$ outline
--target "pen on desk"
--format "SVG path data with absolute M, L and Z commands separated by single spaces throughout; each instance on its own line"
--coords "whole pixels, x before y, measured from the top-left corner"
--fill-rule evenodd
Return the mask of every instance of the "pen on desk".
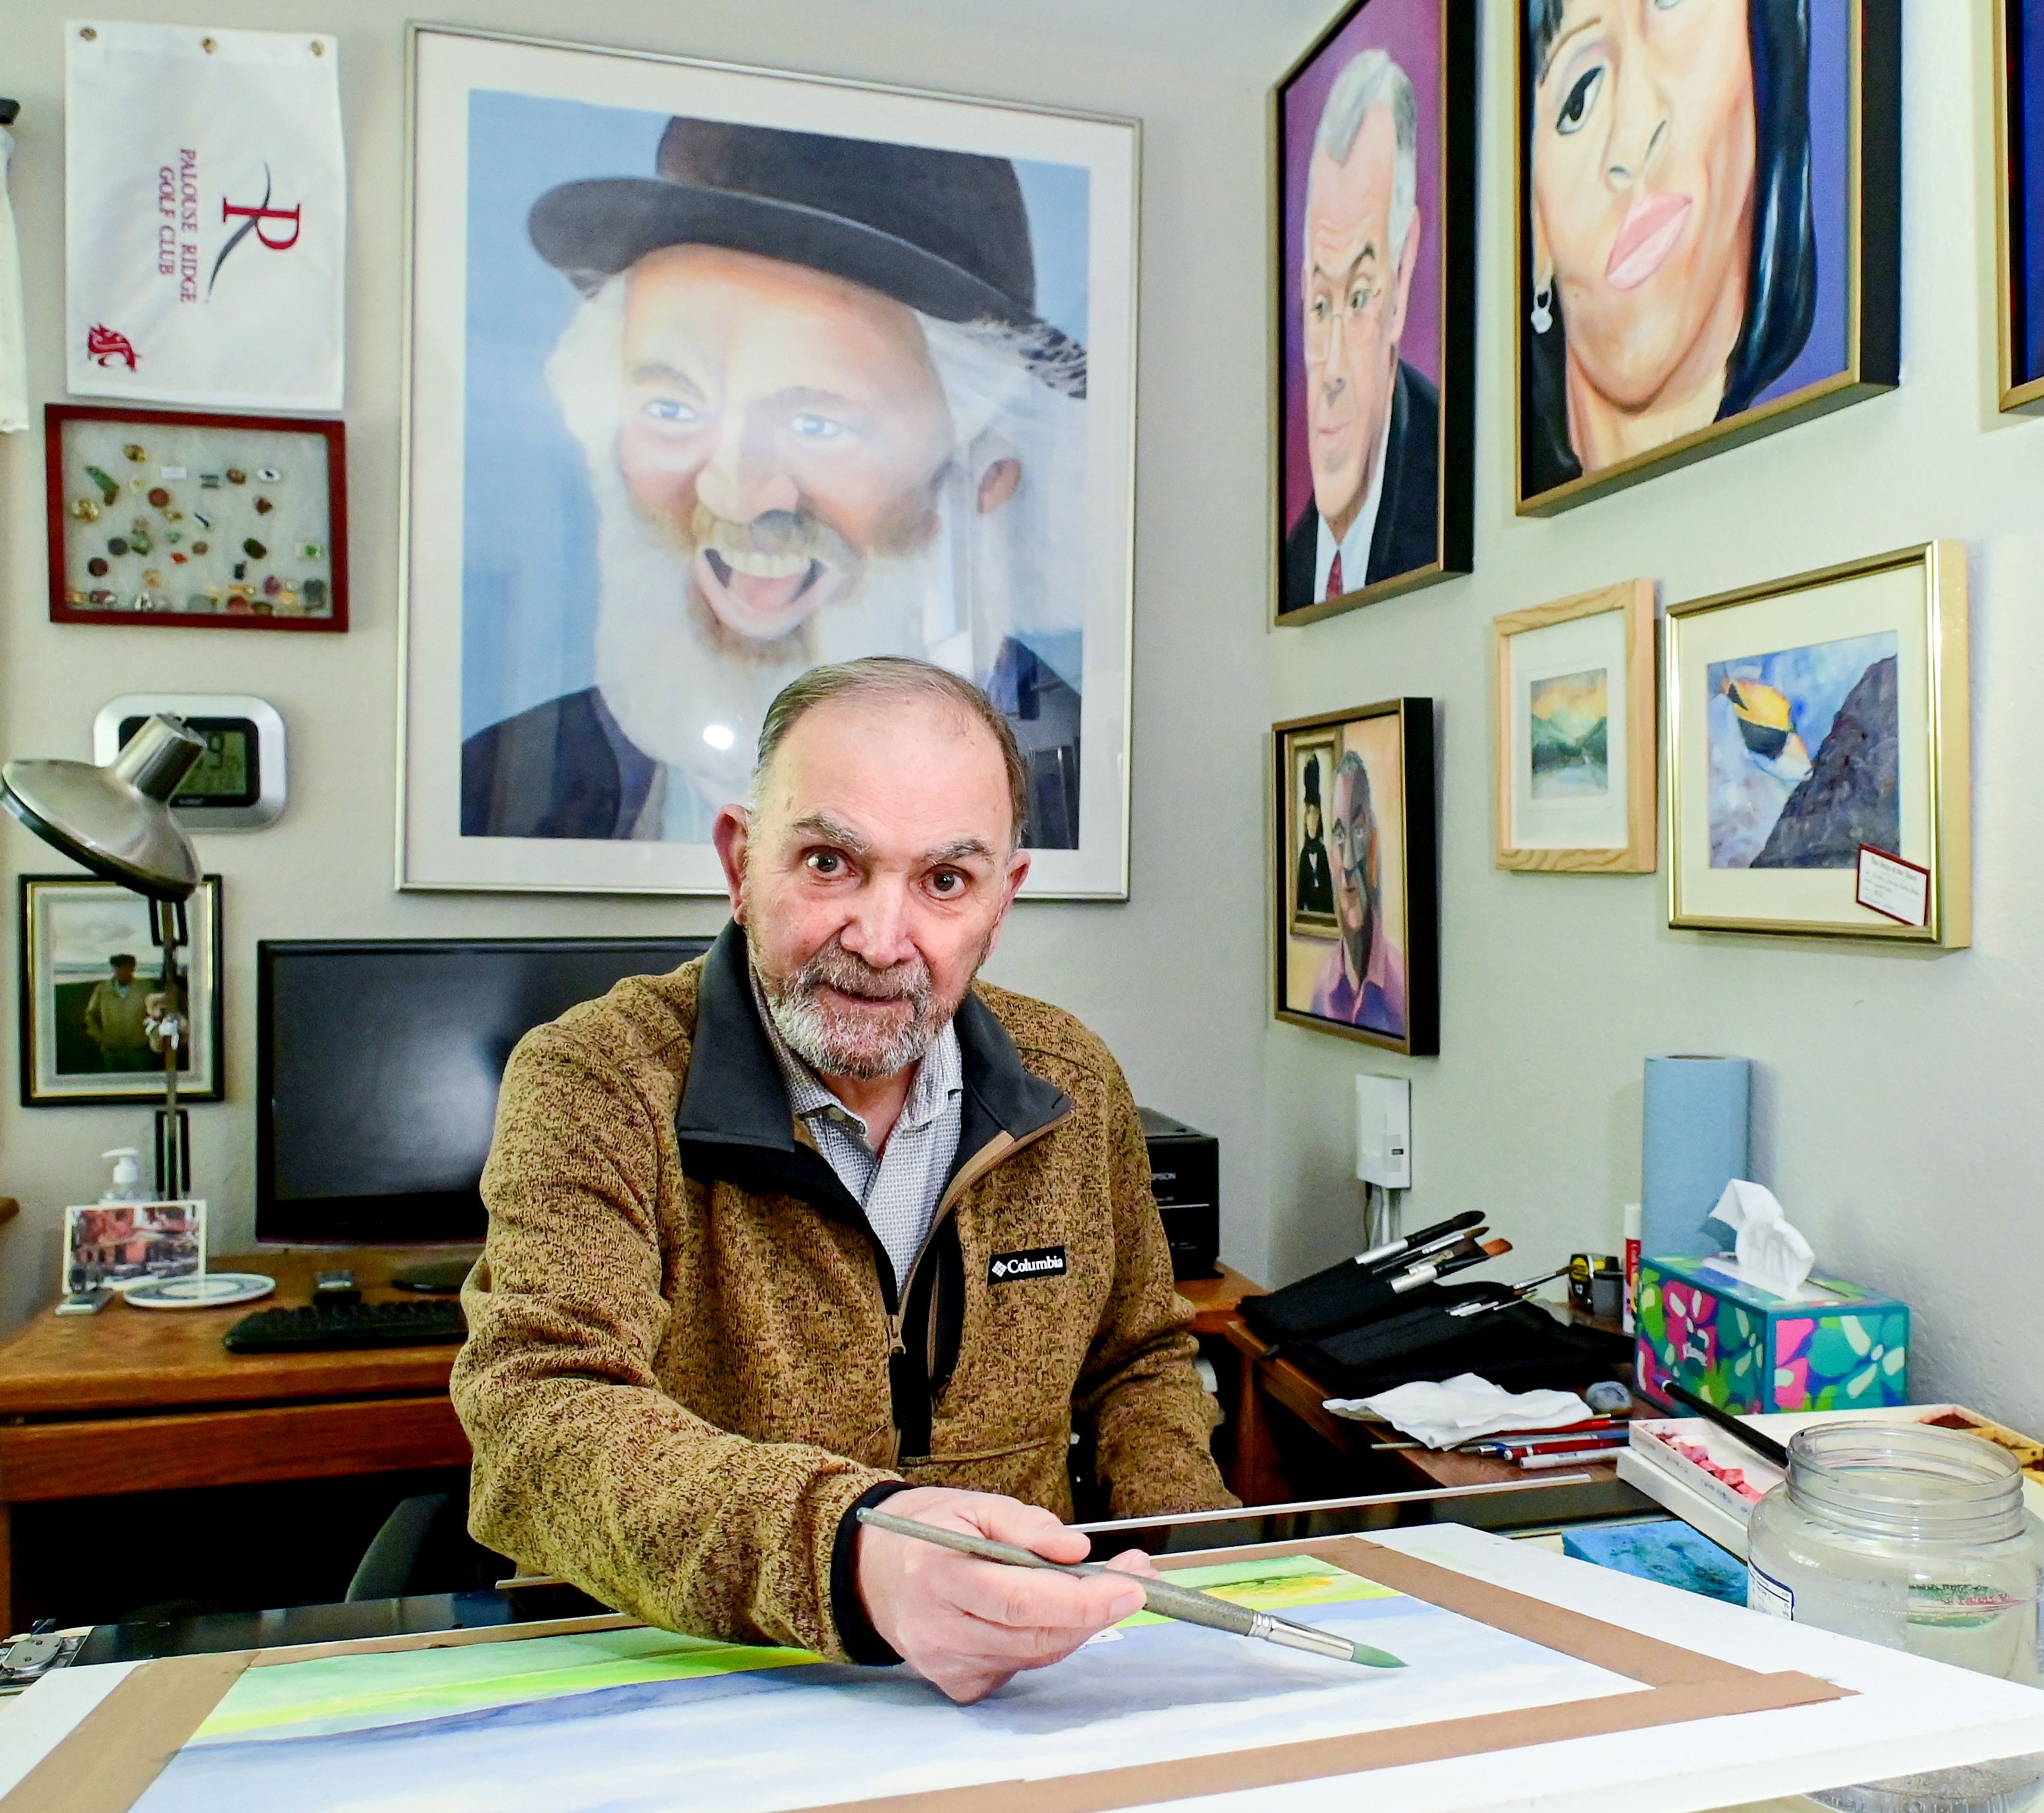
M 1455 1250 L 1443 1258 L 1431 1260 L 1393 1278 L 1390 1287 L 1395 1293 L 1403 1293 L 1501 1256 L 1512 1250 L 1510 1241 L 1500 1239 L 1478 1245 L 1472 1243 L 1468 1251 Z
M 1476 1438 L 1462 1446 L 1462 1451 L 1500 1451 L 1591 1444 L 1605 1441 L 1626 1442 L 1630 1432 L 1624 1426 L 1606 1427 L 1593 1424 L 1580 1429 L 1534 1433 L 1500 1431 Z
M 1568 1438 L 1548 1438 L 1535 1441 L 1488 1441 L 1470 1444 L 1456 1451 L 1496 1458 L 1516 1459 L 1529 1454 L 1549 1454 L 1576 1449 L 1614 1448 L 1627 1445 L 1627 1437 L 1620 1432 L 1593 1431 Z
M 1788 1452 L 1782 1443 L 1747 1426 L 1739 1416 L 1692 1392 L 1671 1379 L 1663 1387 L 1668 1396 L 1719 1426 L 1762 1458 L 1785 1471 L 1788 1465 Z
M 1404 1256 L 1444 1235 L 1457 1234 L 1480 1225 L 1485 1218 L 1481 1212 L 1467 1212 L 1403 1238 L 1388 1242 L 1357 1255 L 1354 1262 L 1366 1268 L 1375 1266 L 1387 1260 Z
M 1372 1667 L 1404 1667 L 1399 1657 L 1312 1626 L 1298 1623 L 1160 1580 L 1129 1575 L 1144 1591 L 1146 1609 L 1158 1615 L 1264 1641 L 1323 1657 Z M 1023 1548 L 861 1507 L 855 1514 L 868 1527 L 930 1542 L 981 1560 L 1089 1577 L 1109 1572 L 1105 1563 L 1058 1564 Z
M 1559 1451 L 1545 1450 L 1519 1457 L 1516 1463 L 1522 1470 L 1534 1471 L 1574 1465 L 1597 1464 L 1608 1460 L 1619 1444 L 1606 1443 L 1596 1447 Z

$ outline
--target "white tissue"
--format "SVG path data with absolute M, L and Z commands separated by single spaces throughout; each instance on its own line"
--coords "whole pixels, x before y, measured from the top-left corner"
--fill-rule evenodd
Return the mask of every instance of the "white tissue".
M 1797 1298 L 1815 1262 L 1814 1250 L 1804 1235 L 1788 1222 L 1778 1199 L 1765 1186 L 1736 1178 L 1728 1182 L 1710 1217 L 1734 1231 L 1738 1276 L 1744 1281 L 1784 1298 Z
M 1519 1429 L 1564 1427 L 1590 1419 L 1593 1414 L 1581 1397 L 1572 1392 L 1550 1389 L 1513 1394 L 1477 1373 L 1465 1373 L 1441 1382 L 1416 1381 L 1362 1400 L 1327 1399 L 1322 1406 L 1332 1414 L 1360 1420 L 1368 1411 L 1434 1450 L 1445 1449 L 1489 1435 Z

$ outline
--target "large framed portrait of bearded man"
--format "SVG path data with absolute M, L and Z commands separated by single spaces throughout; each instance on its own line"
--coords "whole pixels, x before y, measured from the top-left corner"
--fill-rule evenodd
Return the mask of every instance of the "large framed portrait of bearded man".
M 1519 17 L 1518 513 L 1548 515 L 1887 390 L 1900 378 L 1900 4 L 1891 0 L 1514 0 Z
M 1473 530 L 1477 9 L 1453 0 L 1351 0 L 1272 91 L 1274 386 L 1278 426 L 1272 551 L 1275 623 L 1295 626 L 1470 571 Z
M 1133 122 L 423 25 L 410 34 L 411 194 L 401 887 L 721 894 L 710 828 L 720 808 L 745 797 L 764 710 L 779 689 L 813 664 L 876 654 L 930 660 L 980 683 L 1012 722 L 1028 770 L 1029 893 L 1049 897 L 1125 897 L 1131 630 L 1137 129 Z

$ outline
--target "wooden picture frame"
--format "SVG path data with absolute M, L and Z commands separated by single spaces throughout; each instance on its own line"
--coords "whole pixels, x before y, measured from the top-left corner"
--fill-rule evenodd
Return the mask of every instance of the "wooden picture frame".
M 1965 544 L 1940 540 L 1668 607 L 1664 624 L 1664 760 L 1669 820 L 1669 925 L 1675 928 L 1813 935 L 1958 948 L 1971 943 L 1970 768 L 1967 582 Z M 1878 873 L 1887 868 L 1928 870 L 1922 924 L 1908 924 L 1858 901 L 1862 876 Z
M 1991 0 L 1993 27 L 1997 278 L 1996 301 L 2000 407 L 2004 413 L 2044 405 L 2044 9 L 2034 0 Z
M 150 905 L 144 897 L 111 881 L 75 873 L 18 877 L 20 1002 L 18 1020 L 20 1100 L 24 1108 L 160 1102 L 164 1093 L 163 1062 L 149 1052 L 140 1023 L 160 974 L 161 950 L 152 943 Z M 225 1099 L 221 877 L 204 875 L 187 908 L 191 939 L 179 953 L 188 999 L 186 1061 L 180 1066 L 179 1093 L 183 1101 L 217 1101 Z M 113 988 L 120 978 L 110 959 L 122 954 L 136 958 L 125 995 L 116 988 L 114 1013 L 92 1014 L 92 997 L 102 982 Z
M 1278 1020 L 1416 1055 L 1437 1054 L 1439 1043 L 1438 889 L 1433 700 L 1408 697 L 1276 724 L 1272 732 L 1274 1012 Z M 1326 811 L 1325 852 L 1335 908 L 1334 935 L 1299 931 L 1293 926 L 1293 882 L 1300 868 L 1299 823 L 1291 808 L 1301 745 L 1335 751 L 1334 769 L 1321 782 Z
M 1655 586 L 1652 580 L 1636 578 L 1495 618 L 1493 624 L 1493 796 L 1496 867 L 1509 870 L 1598 874 L 1650 874 L 1658 866 Z
M 340 421 L 51 403 L 44 409 L 50 618 L 54 622 L 338 633 L 349 627 L 344 426 Z
M 1470 572 L 1473 560 L 1477 88 L 1477 10 L 1455 0 L 1352 0 L 1274 86 L 1269 106 L 1273 187 L 1271 390 L 1278 443 L 1272 467 L 1272 622 L 1296 626 Z M 1354 448 L 1316 462 L 1308 426 L 1316 286 L 1309 253 L 1309 182 L 1327 130 L 1351 130 L 1347 155 L 1330 166 L 1346 171 L 1367 156 L 1411 160 L 1414 193 L 1409 267 L 1402 240 L 1345 336 L 1377 334 L 1386 308 L 1397 312 L 1395 361 L 1358 353 L 1351 394 L 1362 394 L 1374 371 L 1393 371 L 1391 396 L 1367 410 Z M 1358 143 L 1369 113 L 1398 109 L 1394 95 L 1401 80 L 1413 100 L 1415 143 L 1409 152 Z M 1322 275 L 1320 303 L 1337 310 L 1347 271 Z M 1348 513 L 1339 541 L 1323 517 L 1335 509 Z M 1371 420 L 1382 421 L 1381 452 L 1367 444 Z M 1377 269 L 1374 248 L 1357 247 L 1354 255 Z M 1346 565 L 1330 597 L 1336 554 Z
M 1900 0 L 1747 0 L 1743 65 L 1754 71 L 1750 94 L 1777 97 L 1770 108 L 1749 102 L 1759 121 L 1753 190 L 1741 199 L 1753 222 L 1748 259 L 1735 267 L 1726 233 L 1712 234 L 1711 184 L 1696 174 L 1715 154 L 1709 134 L 1738 117 L 1712 90 L 1677 94 L 1670 104 L 1666 182 L 1628 205 L 1600 172 L 1623 149 L 1608 147 L 1618 67 L 1629 55 L 1678 75 L 1717 61 L 1697 35 L 1727 28 L 1730 8 L 1651 10 L 1635 23 L 1534 44 L 1527 8 L 1517 9 L 1516 511 L 1521 516 L 1547 516 L 1894 387 L 1900 381 L 1901 118 Z M 1693 390 L 1643 418 L 1636 405 L 1692 371 L 1704 374 Z M 1747 287 L 1735 317 L 1713 301 L 1737 268 Z M 1829 168 L 1842 179 L 1829 190 L 1812 178 Z M 1572 347 L 1566 321 L 1573 309 L 1579 328 Z

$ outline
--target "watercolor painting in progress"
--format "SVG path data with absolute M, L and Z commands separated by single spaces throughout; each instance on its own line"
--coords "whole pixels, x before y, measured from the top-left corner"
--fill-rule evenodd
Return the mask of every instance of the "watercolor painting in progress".
M 977 1705 L 955 1707 L 907 1671 L 834 1665 L 801 1650 L 736 1646 L 639 1628 L 322 1658 L 248 1669 L 136 1804 L 137 1813 L 212 1813 L 226 1806 L 290 1806 L 297 1813 L 539 1813 L 583 1803 L 597 1781 L 606 1813 L 650 1813 L 686 1802 L 694 1813 L 761 1813 L 996 1781 L 1067 1775 L 1642 1692 L 1641 1683 L 1304 1556 L 1174 1570 L 1172 1578 L 1390 1650 L 1404 1667 L 1362 1669 L 1142 1614 L 1097 1637 L 1066 1661 L 1021 1676 Z

